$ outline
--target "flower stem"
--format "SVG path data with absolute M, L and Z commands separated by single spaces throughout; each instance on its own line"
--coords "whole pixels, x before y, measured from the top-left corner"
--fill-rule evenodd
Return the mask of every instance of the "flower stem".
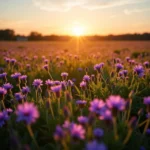
M 36 140 L 33 133 L 32 129 L 30 125 L 27 125 L 27 128 L 30 135 L 34 143 L 37 148 L 37 150 L 41 150 L 40 149 Z
M 116 117 L 113 117 L 113 123 L 114 135 L 116 142 L 119 138 L 117 131 L 117 128 Z
M 130 128 L 128 131 L 128 133 L 124 141 L 123 140 L 123 144 L 126 144 L 130 138 L 133 130 Z

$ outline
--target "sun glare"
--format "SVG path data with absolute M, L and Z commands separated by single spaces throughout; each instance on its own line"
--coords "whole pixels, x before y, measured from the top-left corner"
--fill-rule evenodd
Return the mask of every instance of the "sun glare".
M 82 36 L 83 35 L 85 31 L 84 27 L 80 26 L 74 26 L 72 29 L 73 35 L 78 36 Z

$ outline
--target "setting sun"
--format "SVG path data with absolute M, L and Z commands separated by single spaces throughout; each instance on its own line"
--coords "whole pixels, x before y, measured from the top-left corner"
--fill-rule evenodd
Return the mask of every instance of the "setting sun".
M 83 26 L 74 26 L 72 29 L 73 35 L 78 36 L 82 36 L 84 34 L 85 30 Z

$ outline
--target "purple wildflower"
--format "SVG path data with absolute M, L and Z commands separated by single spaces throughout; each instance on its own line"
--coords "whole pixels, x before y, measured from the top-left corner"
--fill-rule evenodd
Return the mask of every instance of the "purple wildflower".
M 25 81 L 27 79 L 27 75 L 22 75 L 20 78 L 20 79 Z
M 54 92 L 58 98 L 62 95 L 61 94 L 62 86 L 60 85 L 55 85 L 57 86 L 52 86 L 51 88 L 52 92 Z
M 3 111 L 1 112 L 0 113 L 0 126 L 1 128 L 4 124 L 5 125 L 6 122 L 9 118 L 7 111 Z
M 144 70 L 143 66 L 139 65 L 138 65 L 134 67 L 134 72 L 140 77 L 142 77 L 144 74 Z
M 93 132 L 95 138 L 99 140 L 100 139 L 102 138 L 104 134 L 104 130 L 100 128 L 95 128 Z
M 54 84 L 54 81 L 53 81 L 49 79 L 45 81 L 45 83 L 50 90 L 51 86 L 55 85 Z
M 84 75 L 83 80 L 83 81 L 88 82 L 90 81 L 90 76 L 88 75 Z
M 82 108 L 86 105 L 87 101 L 83 100 L 77 100 L 76 103 L 80 108 Z
M 113 114 L 114 112 L 116 115 L 117 111 L 123 111 L 125 109 L 126 103 L 124 99 L 119 96 L 115 96 L 113 95 L 109 97 L 106 101 L 107 107 L 113 110 Z
M 97 70 L 99 73 L 102 68 L 103 68 L 104 64 L 105 63 L 99 63 L 101 64 L 97 64 L 94 66 L 94 70 Z
M 7 92 L 5 88 L 0 87 L 0 99 L 1 101 L 4 97 L 4 94 L 5 96 Z
M 63 80 L 67 80 L 68 74 L 67 72 L 63 72 L 62 71 L 61 76 Z
M 63 130 L 61 126 L 57 125 L 56 128 L 54 135 L 54 139 L 57 141 L 59 141 L 63 139 L 65 135 Z
M 47 72 L 49 69 L 49 68 L 48 64 L 46 64 L 43 66 L 43 70 L 44 68 Z
M 28 86 L 24 87 L 23 87 L 21 91 L 22 91 L 22 93 L 26 95 L 27 94 L 31 91 L 30 90 Z
M 2 73 L 1 75 L 0 73 L 0 78 L 5 79 L 7 75 L 7 73 Z
M 144 104 L 146 105 L 150 105 L 150 96 L 146 97 L 144 99 Z
M 83 89 L 81 90 L 85 90 L 87 85 L 88 84 L 84 81 L 83 81 L 80 83 L 80 87 Z
M 16 111 L 17 119 L 18 122 L 23 121 L 27 124 L 31 124 L 35 122 L 36 122 L 36 121 L 39 117 L 39 113 L 37 107 L 33 104 L 35 103 L 30 103 L 26 102 L 22 104 L 19 104 Z
M 105 102 L 103 100 L 95 99 L 94 100 L 90 102 L 90 105 L 89 110 L 94 113 L 98 115 L 100 114 L 100 112 L 104 110 L 106 106 Z
M 20 79 L 21 75 L 21 73 L 15 73 L 10 76 L 15 79 Z
M 10 61 L 13 66 L 17 61 L 16 59 L 11 59 Z
M 33 85 L 35 88 L 39 88 L 43 85 L 43 81 L 40 79 L 35 79 L 33 83 Z
M 78 122 L 82 125 L 86 125 L 88 122 L 88 117 L 83 116 L 79 116 L 78 118 Z
M 102 143 L 98 143 L 98 142 L 94 140 L 95 141 L 89 142 L 86 146 L 86 150 L 107 150 L 107 149 L 106 145 Z
M 7 90 L 8 91 L 9 91 L 13 88 L 12 84 L 8 83 L 7 83 L 3 85 L 3 88 Z
M 111 121 L 112 119 L 112 112 L 108 109 L 106 109 L 102 111 L 99 118 L 100 120 Z
M 143 63 L 146 68 L 148 68 L 150 64 L 148 61 L 146 61 Z
M 76 141 L 77 140 L 83 140 L 85 137 L 85 130 L 81 125 L 73 124 L 71 127 L 70 132 L 72 139 Z
M 25 98 L 23 94 L 22 96 L 22 93 L 15 93 L 15 99 L 20 102 L 21 101 Z
M 115 65 L 116 67 L 118 73 L 122 68 L 123 70 L 123 65 L 119 63 L 118 63 Z

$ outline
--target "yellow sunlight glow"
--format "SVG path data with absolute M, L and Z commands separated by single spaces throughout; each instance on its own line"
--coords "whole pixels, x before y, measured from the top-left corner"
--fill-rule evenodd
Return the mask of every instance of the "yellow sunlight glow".
M 78 36 L 82 36 L 84 34 L 85 30 L 83 26 L 82 26 L 76 25 L 78 26 L 74 26 L 72 29 L 73 35 Z

